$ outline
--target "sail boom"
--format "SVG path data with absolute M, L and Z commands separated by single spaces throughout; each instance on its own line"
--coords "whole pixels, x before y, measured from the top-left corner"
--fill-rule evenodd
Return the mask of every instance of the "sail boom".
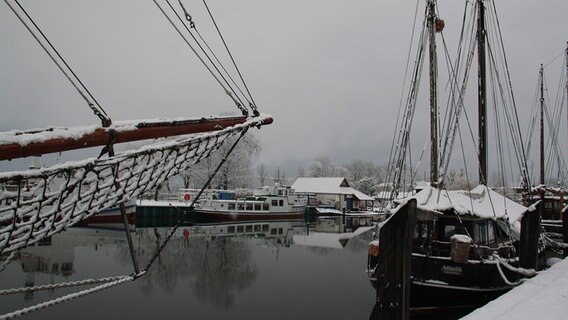
M 111 143 L 121 143 L 182 135 L 215 131 L 247 122 L 247 116 L 232 116 L 227 117 L 192 118 L 165 120 L 151 120 L 118 122 L 107 128 L 101 127 L 63 128 L 53 128 L 23 132 L 11 132 L 0 134 L 0 161 L 40 155 L 107 145 Z M 272 116 L 260 115 L 263 117 L 262 126 L 273 122 Z

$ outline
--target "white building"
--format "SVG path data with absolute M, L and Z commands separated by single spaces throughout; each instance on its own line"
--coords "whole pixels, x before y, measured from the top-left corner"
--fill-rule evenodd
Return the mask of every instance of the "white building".
M 323 206 L 329 206 L 334 207 L 339 210 L 354 211 L 358 210 L 362 211 L 373 207 L 374 198 L 367 195 L 351 187 L 345 178 L 341 177 L 302 177 L 297 179 L 292 186 L 296 193 L 310 194 L 316 197 L 318 205 Z

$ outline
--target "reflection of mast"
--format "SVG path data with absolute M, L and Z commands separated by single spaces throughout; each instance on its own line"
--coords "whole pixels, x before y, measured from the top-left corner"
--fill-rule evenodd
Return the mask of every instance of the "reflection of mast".
M 478 113 L 479 155 L 479 179 L 481 184 L 487 184 L 487 135 L 486 116 L 487 112 L 486 99 L 486 58 L 485 53 L 486 41 L 485 18 L 485 8 L 483 0 L 477 0 L 478 9 L 477 34 L 478 58 Z

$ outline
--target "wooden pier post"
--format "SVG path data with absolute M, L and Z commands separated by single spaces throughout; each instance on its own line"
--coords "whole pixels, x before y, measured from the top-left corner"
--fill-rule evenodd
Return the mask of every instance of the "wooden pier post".
M 543 201 L 539 201 L 535 204 L 536 210 L 532 211 L 527 211 L 524 215 L 521 220 L 520 249 L 520 254 L 519 261 L 520 267 L 528 269 L 537 269 L 538 249 L 538 244 L 540 233 L 540 219 L 544 208 Z
M 412 239 L 416 220 L 416 199 L 411 199 L 385 222 L 381 227 L 379 231 L 379 249 L 378 262 L 375 270 L 375 274 L 377 281 L 376 289 L 377 299 L 375 309 L 373 313 L 374 319 L 397 320 L 404 320 L 409 319 L 411 276 Z

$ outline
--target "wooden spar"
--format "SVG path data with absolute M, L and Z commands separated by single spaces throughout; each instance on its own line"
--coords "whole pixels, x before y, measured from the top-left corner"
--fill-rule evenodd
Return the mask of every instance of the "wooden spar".
M 545 185 L 545 177 L 544 148 L 544 80 L 543 75 L 544 71 L 542 63 L 539 74 L 540 79 L 540 140 L 539 138 L 540 144 L 540 177 L 539 182 L 541 185 Z M 542 198 L 544 195 L 544 191 L 541 194 Z
M 438 121 L 437 116 L 438 112 L 437 99 L 437 65 L 436 42 L 436 23 L 437 19 L 435 11 L 435 1 L 430 0 L 428 4 L 429 46 L 430 92 L 430 125 L 431 141 L 430 164 L 430 182 L 432 186 L 437 187 L 438 185 Z
M 17 143 L 10 143 L 0 144 L 0 160 L 8 160 L 51 153 L 108 145 L 111 140 L 115 143 L 121 143 L 181 135 L 215 131 L 243 123 L 248 119 L 244 116 L 236 116 L 234 117 L 204 118 L 198 119 L 151 122 L 142 122 L 132 126 L 132 128 L 121 128 L 117 130 L 111 126 L 110 128 L 99 128 L 90 133 L 86 133 L 79 137 L 56 137 L 38 142 L 32 142 L 26 145 L 22 145 Z M 264 125 L 271 124 L 274 120 L 268 116 L 261 124 Z
M 486 97 L 486 54 L 485 50 L 486 46 L 485 15 L 485 7 L 483 1 L 485 0 L 477 0 L 478 12 L 477 30 L 478 60 L 478 114 L 479 154 L 479 179 L 481 184 L 487 184 L 487 135 L 486 116 L 487 112 Z

